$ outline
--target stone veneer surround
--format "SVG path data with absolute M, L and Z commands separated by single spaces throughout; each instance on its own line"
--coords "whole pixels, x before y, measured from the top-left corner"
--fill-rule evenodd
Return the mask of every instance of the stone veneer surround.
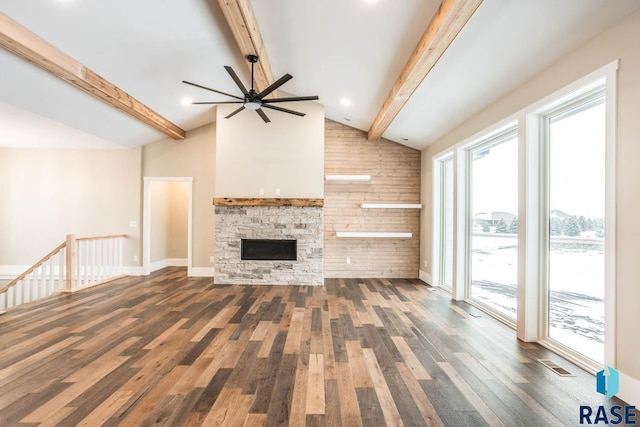
M 323 285 L 323 207 L 311 206 L 300 207 L 296 206 L 235 206 L 215 205 L 215 284 L 313 285 Z M 249 261 L 240 259 L 240 242 L 242 238 L 251 239 L 297 239 L 297 261 Z

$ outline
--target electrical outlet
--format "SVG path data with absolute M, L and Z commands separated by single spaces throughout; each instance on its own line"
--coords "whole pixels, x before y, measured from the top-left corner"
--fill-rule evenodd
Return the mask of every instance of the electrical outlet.
M 348 257 L 346 259 L 346 264 L 351 264 L 351 259 L 352 258 Z
M 211 261 L 209 262 L 214 262 L 214 256 L 210 256 L 209 260 Z
M 259 195 L 263 195 L 265 194 L 264 189 L 265 188 L 260 188 L 259 191 Z
M 427 268 L 428 268 L 428 261 L 426 260 L 424 260 L 424 267 Z
M 137 226 L 137 221 L 133 220 L 129 221 L 129 227 L 134 228 L 138 227 Z
M 138 256 L 136 255 L 133 256 L 133 261 L 136 262 L 138 261 Z
M 276 196 L 280 196 L 281 195 L 281 191 L 280 188 L 276 188 L 275 190 L 275 194 Z

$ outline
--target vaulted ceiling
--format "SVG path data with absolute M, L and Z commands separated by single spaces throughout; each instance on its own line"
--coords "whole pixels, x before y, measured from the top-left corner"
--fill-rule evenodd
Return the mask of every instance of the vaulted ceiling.
M 215 120 L 214 106 L 188 105 L 184 100 L 225 101 L 229 98 L 180 83 L 187 80 L 230 93 L 238 93 L 237 87 L 222 66 L 231 65 L 247 85 L 250 79 L 249 69 L 218 0 L 13 0 L 0 3 L 0 11 L 174 124 L 187 131 Z M 328 118 L 369 132 L 398 79 L 439 8 L 440 0 L 255 0 L 242 2 L 252 7 L 274 78 L 290 72 L 294 77 L 281 88 L 291 95 L 318 95 Z M 383 137 L 416 148 L 423 148 L 584 43 L 640 8 L 638 0 L 484 0 L 426 77 L 393 117 L 389 117 L 390 126 L 381 128 Z M 0 146 L 113 148 L 138 146 L 164 138 L 165 134 L 110 106 L 6 50 L 0 49 Z M 273 121 L 283 112 L 270 114 Z M 255 115 L 258 125 L 266 125 Z

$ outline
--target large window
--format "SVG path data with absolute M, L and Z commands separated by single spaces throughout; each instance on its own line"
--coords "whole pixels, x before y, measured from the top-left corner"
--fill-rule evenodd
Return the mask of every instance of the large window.
M 516 128 L 469 148 L 469 186 L 471 207 L 470 228 L 470 279 L 468 295 L 472 300 L 515 321 L 517 309 L 518 245 L 518 144 Z
M 615 364 L 615 236 L 616 206 L 615 165 L 616 81 L 618 62 L 614 61 L 580 80 L 515 113 L 511 116 L 434 157 L 434 238 L 433 253 L 438 283 L 451 289 L 453 300 L 464 299 L 515 328 L 518 339 L 539 342 L 587 369 L 596 372 L 606 364 Z
M 604 363 L 604 327 L 605 263 L 604 245 L 605 221 L 605 110 L 604 95 L 600 92 L 583 98 L 545 115 L 548 168 L 548 249 L 547 262 L 548 270 L 547 333 L 549 338 L 600 364 Z

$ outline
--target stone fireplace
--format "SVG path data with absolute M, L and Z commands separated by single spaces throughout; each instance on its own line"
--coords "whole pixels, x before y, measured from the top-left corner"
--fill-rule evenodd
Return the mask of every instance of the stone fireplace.
M 323 285 L 323 204 L 321 199 L 245 199 L 226 198 L 214 199 L 215 209 L 215 284 Z M 270 242 L 275 243 L 274 251 L 279 250 L 277 243 L 295 242 L 296 259 L 241 259 L 242 240 Z M 271 244 L 267 243 L 262 249 L 267 251 Z M 273 258 L 282 257 L 279 253 L 274 252 Z M 270 258 L 261 254 L 260 258 Z

